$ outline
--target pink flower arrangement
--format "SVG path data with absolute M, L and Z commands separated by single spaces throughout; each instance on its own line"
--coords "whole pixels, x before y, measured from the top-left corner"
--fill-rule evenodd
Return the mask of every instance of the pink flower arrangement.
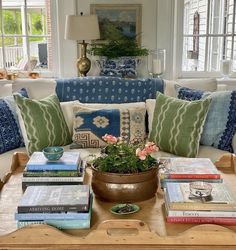
M 140 160 L 145 160 L 147 156 L 151 154 L 151 153 L 158 152 L 159 150 L 159 149 L 155 144 L 154 142 L 147 142 L 145 145 L 145 146 L 142 150 L 139 148 L 136 149 L 136 156 L 138 156 Z
M 102 138 L 103 140 L 109 144 L 116 144 L 118 140 L 116 137 L 111 135 L 105 134 Z
M 157 163 L 156 159 L 151 156 L 152 153 L 159 151 L 159 149 L 154 142 L 148 142 L 145 144 L 131 144 L 124 141 L 123 138 L 112 136 L 114 135 L 105 134 L 102 138 L 106 143 L 107 141 L 107 145 L 102 151 L 102 155 L 94 160 L 94 166 L 100 171 L 104 172 L 123 173 L 132 173 L 145 171 L 153 167 L 157 167 Z

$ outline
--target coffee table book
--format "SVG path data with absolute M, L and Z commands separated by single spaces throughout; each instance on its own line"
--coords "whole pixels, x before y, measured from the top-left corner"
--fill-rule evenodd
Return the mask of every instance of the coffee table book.
M 46 158 L 42 152 L 34 152 L 30 158 L 26 166 L 27 171 L 41 171 L 60 170 L 77 170 L 79 165 L 81 164 L 80 152 L 64 152 L 62 157 L 59 160 L 55 161 L 50 161 Z
M 210 199 L 195 197 L 190 194 L 189 183 L 167 183 L 165 191 L 165 198 L 167 202 L 170 209 L 173 210 L 217 210 L 236 211 L 236 199 L 234 195 L 224 183 L 211 183 L 212 187 L 212 191 Z
M 17 213 L 15 214 L 15 218 L 17 221 L 17 227 L 19 228 L 30 225 L 35 224 L 45 224 L 53 226 L 60 229 L 86 229 L 90 228 L 91 218 L 92 212 L 93 196 L 94 195 L 90 194 L 89 205 L 89 211 L 84 213 L 73 212 L 49 213 Z
M 88 212 L 89 208 L 89 199 L 90 189 L 89 185 L 58 185 L 54 186 L 32 186 L 28 187 L 22 197 L 17 209 L 17 213 L 24 213 L 53 212 L 66 212 L 70 211 L 79 212 Z
M 221 176 L 219 172 L 216 168 L 215 166 L 210 159 L 206 158 L 184 158 L 180 157 L 178 158 L 162 158 L 160 159 L 163 164 L 163 168 L 159 171 L 159 175 L 160 179 L 219 179 L 222 177 Z

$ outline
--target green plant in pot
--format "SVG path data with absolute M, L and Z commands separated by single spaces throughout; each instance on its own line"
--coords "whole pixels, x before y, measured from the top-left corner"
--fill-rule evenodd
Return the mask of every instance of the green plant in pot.
M 108 26 L 109 39 L 103 43 L 90 45 L 92 46 L 89 51 L 91 55 L 99 56 L 99 60 L 97 61 L 101 69 L 100 75 L 128 77 L 134 78 L 137 77 L 137 73 L 136 68 L 138 64 L 142 61 L 144 57 L 148 55 L 148 50 L 139 46 L 137 42 L 136 36 L 134 37 L 129 37 L 125 36 L 120 32 L 112 26 Z
M 104 135 L 103 140 L 107 142 L 107 146 L 102 151 L 101 155 L 94 160 L 92 164 L 93 175 L 92 178 L 92 187 L 95 194 L 100 199 L 109 201 L 130 202 L 149 199 L 155 195 L 158 185 L 157 173 L 158 169 L 157 161 L 150 155 L 153 153 L 158 151 L 160 149 L 152 142 L 148 142 L 144 145 L 136 144 L 131 144 L 124 142 L 121 138 L 117 138 L 111 135 Z

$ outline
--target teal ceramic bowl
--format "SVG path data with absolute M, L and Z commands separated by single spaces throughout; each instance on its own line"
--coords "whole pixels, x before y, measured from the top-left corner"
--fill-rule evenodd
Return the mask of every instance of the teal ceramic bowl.
M 43 149 L 43 153 L 46 158 L 50 161 L 55 161 L 59 160 L 62 156 L 64 152 L 64 148 L 63 147 L 53 146 L 51 147 L 47 147 Z

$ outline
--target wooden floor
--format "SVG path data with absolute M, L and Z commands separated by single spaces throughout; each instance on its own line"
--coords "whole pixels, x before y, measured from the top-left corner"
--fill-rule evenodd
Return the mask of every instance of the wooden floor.
M 236 250 L 236 226 L 230 226 L 226 227 L 222 226 L 205 224 L 207 225 L 177 224 L 169 224 L 165 222 L 165 216 L 163 206 L 163 192 L 159 190 L 154 198 L 146 201 L 137 203 L 141 209 L 138 213 L 129 215 L 117 216 L 108 211 L 115 203 L 103 202 L 95 198 L 94 200 L 91 226 L 91 230 L 69 230 L 61 231 L 49 226 L 41 225 L 36 225 L 27 227 L 17 230 L 14 215 L 19 201 L 22 195 L 21 183 L 22 171 L 24 165 L 28 158 L 24 155 L 15 155 L 15 163 L 11 166 L 14 172 L 6 184 L 2 188 L 0 199 L 0 249 L 98 249 L 124 249 L 128 247 L 131 249 L 232 249 Z M 226 171 L 229 173 L 222 173 L 223 177 L 236 195 L 236 175 L 230 171 Z M 91 176 L 91 169 L 86 169 L 86 182 L 89 183 Z

